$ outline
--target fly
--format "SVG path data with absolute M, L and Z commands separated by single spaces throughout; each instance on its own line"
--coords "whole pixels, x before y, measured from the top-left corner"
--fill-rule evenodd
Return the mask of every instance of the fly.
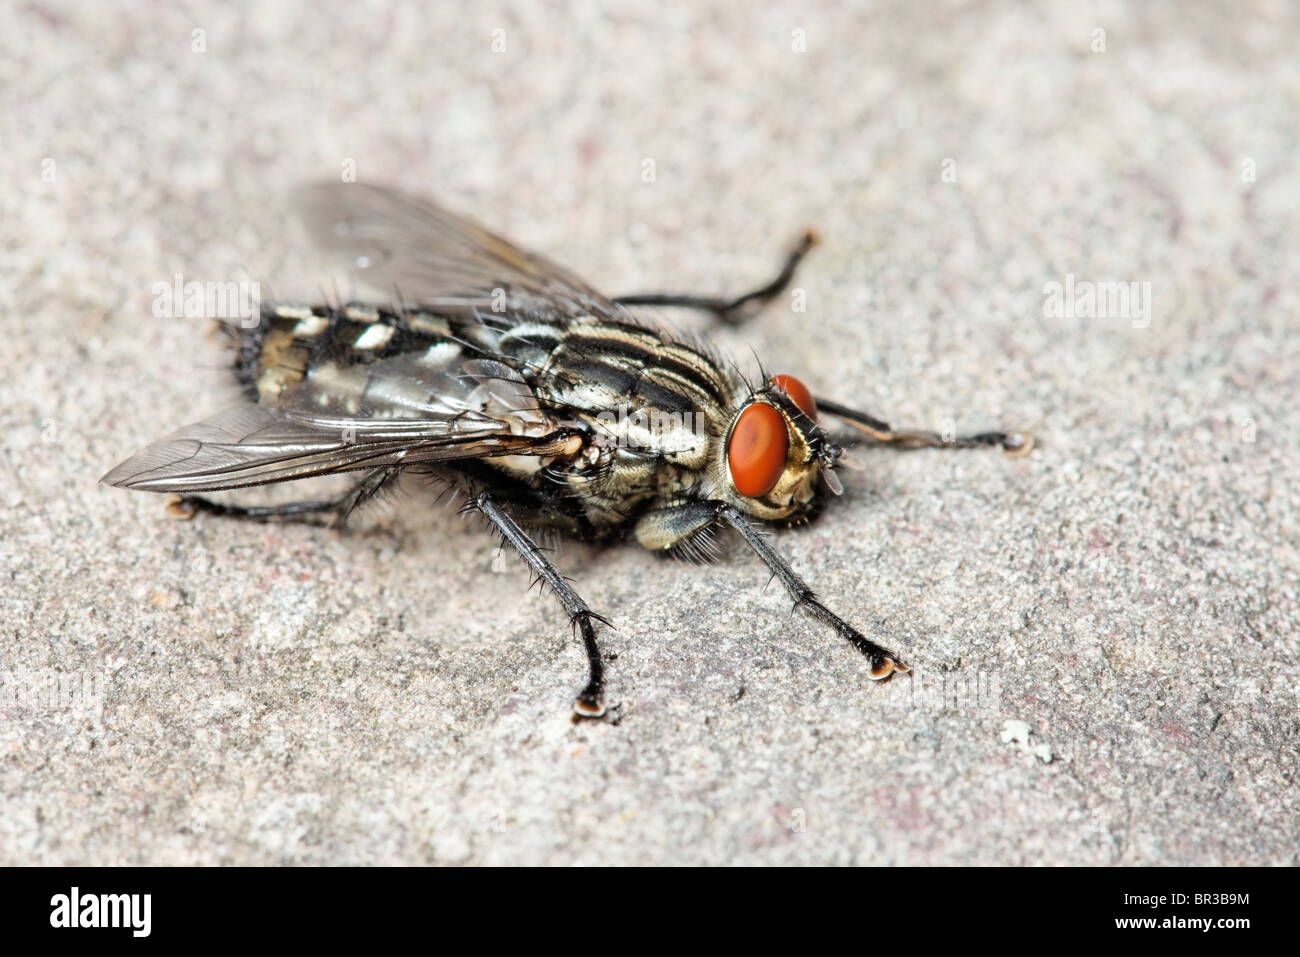
M 997 447 L 1014 456 L 1028 453 L 1032 443 L 1027 434 L 994 432 L 959 437 L 893 428 L 879 418 L 815 395 L 800 380 L 783 373 L 750 380 L 702 339 L 668 331 L 635 318 L 629 306 L 685 307 L 708 311 L 724 322 L 740 322 L 783 291 L 815 239 L 805 235 L 772 283 L 733 299 L 664 294 L 607 298 L 558 265 L 514 246 L 457 214 L 396 192 L 355 184 L 322 184 L 298 189 L 294 201 L 312 239 L 370 287 L 400 291 L 400 305 L 264 304 L 256 328 L 230 330 L 247 402 L 170 434 L 138 452 L 103 477 L 105 484 L 180 495 L 168 504 L 172 514 L 188 518 L 199 512 L 255 521 L 325 521 L 340 527 L 354 510 L 407 471 L 428 475 L 465 496 L 465 509 L 480 514 L 556 596 L 585 648 L 590 674 L 573 707 L 577 718 L 604 715 L 603 668 L 595 625 L 608 622 L 585 602 L 532 536 L 540 528 L 599 543 L 631 536 L 648 549 L 706 561 L 713 553 L 712 535 L 720 528 L 733 528 L 784 585 L 796 606 L 839 633 L 865 656 L 873 680 L 910 670 L 901 658 L 829 610 L 755 525 L 802 525 L 843 489 L 835 470 L 851 440 L 832 431 L 825 419 L 841 423 L 857 441 L 901 447 Z M 336 499 L 267 506 L 224 505 L 199 494 L 353 471 L 363 473 L 352 489 Z

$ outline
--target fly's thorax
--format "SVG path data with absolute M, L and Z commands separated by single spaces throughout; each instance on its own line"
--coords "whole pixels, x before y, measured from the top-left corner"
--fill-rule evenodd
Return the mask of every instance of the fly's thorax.
M 708 469 L 716 442 L 720 439 L 734 383 L 720 363 L 703 349 L 671 335 L 635 323 L 593 320 L 574 322 L 551 337 L 552 327 L 528 329 L 525 335 L 534 348 L 544 337 L 551 347 L 531 379 L 543 404 L 569 412 L 592 433 L 594 445 L 606 452 L 606 461 L 625 471 L 630 482 L 649 465 L 693 472 Z M 502 338 L 502 349 L 510 347 L 521 330 L 513 330 Z
M 586 412 L 581 418 L 591 430 L 597 447 L 608 449 L 613 456 L 630 467 L 639 462 L 652 462 L 688 470 L 698 470 L 707 467 L 716 432 L 716 420 L 697 409 L 671 409 L 645 402 L 635 403 L 624 402 L 612 409 L 604 409 L 594 415 Z

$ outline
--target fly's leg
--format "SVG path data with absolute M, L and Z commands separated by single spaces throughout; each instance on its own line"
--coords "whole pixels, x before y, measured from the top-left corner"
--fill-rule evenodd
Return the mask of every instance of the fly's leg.
M 727 524 L 738 530 L 747 543 L 780 580 L 795 602 L 795 606 L 806 611 L 819 621 L 834 628 L 840 635 L 852 643 L 869 661 L 869 675 L 874 680 L 884 680 L 895 672 L 904 673 L 911 670 L 895 653 L 870 640 L 828 609 L 785 560 L 733 505 L 719 501 L 703 501 L 648 513 L 637 523 L 636 532 L 638 540 L 648 548 L 669 548 L 715 523 Z
M 925 447 L 958 448 L 997 447 L 1012 458 L 1026 455 L 1033 447 L 1032 435 L 1024 432 L 991 432 L 960 436 L 948 436 L 927 430 L 896 430 L 887 423 L 867 414 L 827 400 L 816 398 L 818 411 L 836 416 L 863 432 L 876 442 L 900 448 L 921 448 Z
M 800 262 L 817 241 L 815 234 L 809 231 L 801 239 L 799 243 L 788 255 L 782 270 L 774 280 L 759 288 L 734 298 L 671 294 L 642 294 L 616 298 L 614 302 L 627 306 L 663 306 L 693 308 L 711 312 L 721 321 L 731 324 L 739 324 L 756 314 L 760 309 L 784 290 L 791 280 Z
M 202 496 L 184 495 L 173 497 L 167 504 L 167 511 L 176 518 L 189 519 L 199 512 L 242 520 L 261 522 L 300 522 L 329 525 L 340 529 L 354 510 L 379 492 L 399 471 L 396 467 L 379 469 L 370 472 L 352 489 L 334 500 L 293 502 L 275 506 L 241 506 L 215 502 Z
M 726 503 L 711 503 L 719 520 L 735 528 L 760 558 L 781 581 L 795 602 L 796 607 L 803 608 L 818 620 L 832 627 L 855 646 L 869 660 L 869 676 L 874 680 L 883 680 L 895 672 L 904 673 L 911 670 L 897 655 L 867 638 L 823 605 L 809 586 L 797 575 L 789 564 L 763 537 L 734 506 Z
M 574 701 L 574 718 L 598 718 L 606 714 L 603 699 L 603 664 L 595 637 L 593 620 L 609 624 L 604 618 L 592 611 L 536 543 L 501 507 L 489 493 L 481 492 L 472 498 L 465 509 L 480 512 L 521 555 L 537 577 L 554 592 L 568 616 L 571 624 L 581 635 L 589 665 L 589 681 Z

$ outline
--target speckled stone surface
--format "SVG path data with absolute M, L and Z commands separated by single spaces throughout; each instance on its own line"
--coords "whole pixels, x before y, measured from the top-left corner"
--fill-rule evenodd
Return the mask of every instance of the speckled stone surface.
M 1295 864 L 1299 839 L 1298 371 L 1300 30 L 1290 3 L 918 4 L 695 4 L 653 13 L 634 4 L 400 10 L 377 4 L 338 20 L 289 4 L 94 7 L 40 2 L 0 10 L 0 316 L 0 448 L 0 863 L 762 863 Z M 351 161 L 360 179 L 427 193 L 558 259 L 611 293 L 661 289 L 737 292 L 767 278 L 805 225 L 824 237 L 798 278 L 806 312 L 783 300 L 718 343 L 900 423 L 1037 429 L 1035 454 L 868 451 L 821 522 L 775 540 L 832 606 L 910 657 L 916 676 L 873 686 L 861 659 L 834 635 L 800 617 L 742 548 L 707 569 L 661 560 L 636 548 L 563 547 L 561 565 L 616 629 L 601 633 L 621 724 L 571 725 L 568 708 L 585 663 L 559 612 L 479 527 L 433 504 L 420 486 L 362 515 L 350 532 L 165 519 L 161 498 L 97 486 L 97 477 L 140 444 L 222 405 L 234 394 L 222 350 L 199 321 L 152 316 L 156 282 L 248 279 L 281 296 L 328 289 L 279 211 L 292 184 L 335 176 Z M 1134 300 L 1087 309 L 1086 283 L 1136 282 Z M 1052 308 L 1052 283 L 1071 290 L 1067 309 Z

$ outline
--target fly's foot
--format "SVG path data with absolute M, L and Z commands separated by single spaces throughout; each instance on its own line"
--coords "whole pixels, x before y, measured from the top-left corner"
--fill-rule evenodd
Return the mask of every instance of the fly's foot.
M 910 672 L 910 667 L 898 659 L 886 653 L 887 654 L 871 654 L 870 661 L 869 677 L 875 681 L 882 681 L 887 679 L 895 673 L 904 674 Z
M 573 705 L 573 719 L 575 723 L 584 720 L 591 720 L 603 718 L 607 711 L 600 690 L 588 688 L 577 696 Z
M 178 520 L 191 520 L 197 512 L 196 504 L 191 497 L 180 495 L 175 495 L 168 498 L 164 506 L 165 511 L 167 515 Z
M 1011 458 L 1020 458 L 1029 454 L 1034 447 L 1034 440 L 1032 434 L 1025 432 L 1011 432 L 1005 434 L 1000 445 L 1004 454 Z
M 911 668 L 892 652 L 861 635 L 856 629 L 837 619 L 840 633 L 851 642 L 868 661 L 868 675 L 874 681 L 884 681 L 896 673 L 904 674 L 910 672 Z

